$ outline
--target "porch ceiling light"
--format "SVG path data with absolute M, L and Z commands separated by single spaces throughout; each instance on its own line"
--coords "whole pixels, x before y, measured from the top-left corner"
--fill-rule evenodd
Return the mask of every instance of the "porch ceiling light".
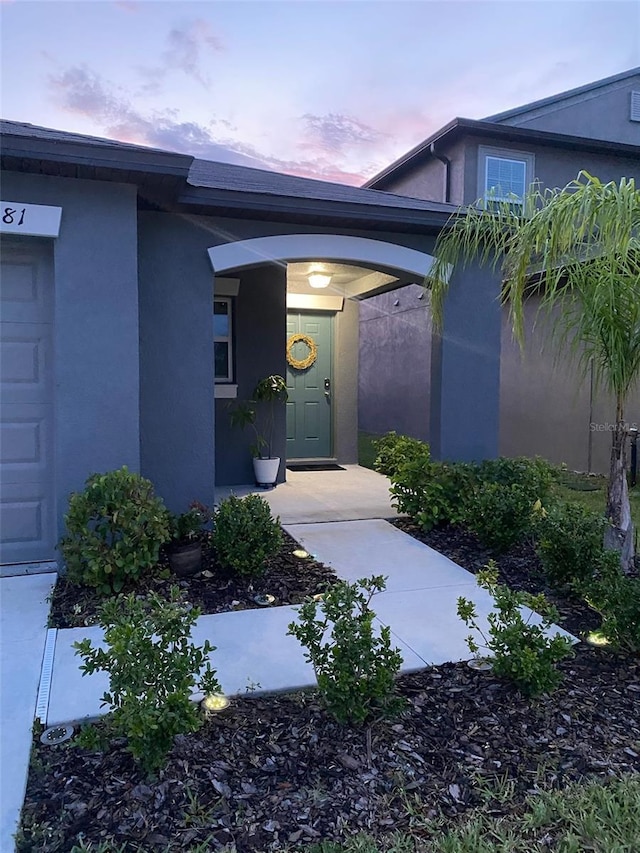
M 331 281 L 332 275 L 320 272 L 311 272 L 308 276 L 309 285 L 313 288 L 319 289 L 328 287 Z

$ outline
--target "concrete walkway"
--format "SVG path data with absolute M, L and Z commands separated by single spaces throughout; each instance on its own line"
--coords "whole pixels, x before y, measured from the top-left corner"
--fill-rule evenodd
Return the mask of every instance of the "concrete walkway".
M 0 732 L 0 852 L 14 850 L 13 835 L 16 830 L 24 796 L 32 739 L 32 729 L 47 633 L 47 622 L 49 607 L 47 599 L 53 588 L 57 575 L 51 573 L 0 578 L 0 695 L 2 706 Z
M 377 624 L 391 627 L 394 644 L 402 653 L 402 672 L 414 671 L 429 665 L 469 659 L 470 655 L 465 639 L 469 631 L 456 615 L 457 598 L 462 595 L 474 601 L 484 631 L 488 626 L 486 619 L 494 604 L 491 596 L 477 586 L 474 576 L 447 558 L 381 519 L 285 525 L 286 530 L 318 559 L 333 567 L 339 577 L 351 581 L 374 574 L 388 576 L 387 589 L 375 597 L 371 605 L 377 615 Z M 200 617 L 192 633 L 195 642 L 201 643 L 207 638 L 216 648 L 209 658 L 225 693 L 233 695 L 247 691 L 268 692 L 312 687 L 316 683 L 312 667 L 305 662 L 302 648 L 294 638 L 287 635 L 287 627 L 296 617 L 296 606 L 275 606 L 267 609 L 235 611 Z M 82 677 L 73 647 L 75 641 L 89 636 L 94 644 L 102 642 L 101 628 L 58 630 L 47 720 L 48 725 L 92 719 L 105 712 L 99 701 L 109 685 L 105 672 Z M 532 621 L 539 621 L 538 615 L 527 611 Z

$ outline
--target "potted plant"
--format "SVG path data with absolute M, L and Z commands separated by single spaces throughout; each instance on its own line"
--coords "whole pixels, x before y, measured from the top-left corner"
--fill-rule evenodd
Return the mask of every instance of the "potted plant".
M 255 385 L 251 401 L 238 403 L 231 411 L 231 425 L 243 428 L 249 425 L 253 430 L 256 439 L 251 446 L 256 484 L 262 486 L 275 486 L 281 458 L 272 455 L 272 451 L 275 421 L 275 410 L 277 405 L 285 403 L 288 397 L 285 378 L 276 374 L 265 377 Z
M 204 523 L 211 517 L 206 507 L 194 500 L 186 513 L 174 514 L 170 513 L 169 520 L 170 541 L 167 546 L 167 554 L 172 571 L 179 576 L 186 577 L 194 575 L 201 570 L 202 560 L 202 544 L 199 537 Z

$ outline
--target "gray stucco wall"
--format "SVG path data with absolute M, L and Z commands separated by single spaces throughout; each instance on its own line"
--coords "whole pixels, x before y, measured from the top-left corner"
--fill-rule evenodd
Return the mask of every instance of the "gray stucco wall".
M 398 290 L 370 298 L 360 303 L 359 425 L 361 429 L 376 434 L 382 434 L 390 430 L 427 441 L 429 437 L 430 380 L 431 362 L 431 320 L 428 297 L 421 286 L 414 284 Z
M 399 177 L 394 179 L 384 186 L 385 191 L 416 198 L 441 202 L 445 202 L 445 164 L 434 157 L 428 157 L 417 167 Z M 458 205 L 462 204 L 464 200 L 465 178 L 466 171 L 465 166 L 466 147 L 464 140 L 445 148 L 442 152 L 450 159 L 450 203 Z
M 507 151 L 512 149 L 532 154 L 535 158 L 535 176 L 546 188 L 561 188 L 578 176 L 579 171 L 584 170 L 604 182 L 617 181 L 623 176 L 640 180 L 640 158 L 622 157 L 586 153 L 537 145 L 506 145 L 484 137 L 468 140 L 465 161 L 465 203 L 470 203 L 478 199 L 478 146 L 483 145 Z
M 633 77 L 573 98 L 568 102 L 562 102 L 545 107 L 505 120 L 500 123 L 528 128 L 635 144 L 640 144 L 640 123 L 629 121 L 631 91 L 640 91 L 640 74 Z
M 346 299 L 342 311 L 337 313 L 335 323 L 334 364 L 334 387 L 338 390 L 334 396 L 334 453 L 339 462 L 345 464 L 355 464 L 358 460 L 358 438 L 357 434 L 358 416 L 359 337 L 359 307 L 361 303 Z
M 140 414 L 141 467 L 143 474 L 151 479 L 171 510 L 184 512 L 193 498 L 212 505 L 214 494 L 214 397 L 213 380 L 213 279 L 207 252 L 212 240 L 206 222 L 197 222 L 196 218 L 157 213 L 140 213 L 139 219 L 140 261 L 140 373 L 141 381 Z
M 414 285 L 367 301 L 361 305 L 360 382 L 360 427 L 377 434 L 392 430 L 430 441 L 434 457 L 469 461 L 495 457 L 498 452 L 500 342 L 501 328 L 497 278 L 487 269 L 470 268 L 453 276 L 445 308 L 445 326 L 442 335 L 432 332 L 428 302 L 415 303 L 423 288 Z
M 63 518 L 70 492 L 82 489 L 85 480 L 91 473 L 111 470 L 126 464 L 133 471 L 139 470 L 138 292 L 137 277 L 136 188 L 128 185 L 2 172 L 3 197 L 28 203 L 62 206 L 61 234 L 54 241 L 55 309 L 54 342 L 55 374 L 55 487 L 58 530 L 64 532 Z
M 498 456 L 500 351 L 501 335 L 501 310 L 499 302 L 499 277 L 488 267 L 480 268 L 475 264 L 453 272 L 445 300 L 443 330 L 432 335 L 430 440 L 433 457 L 438 459 L 468 461 L 477 461 Z
M 584 377 L 568 356 L 558 356 L 557 349 L 551 337 L 549 321 L 538 314 L 538 300 L 531 300 L 526 307 L 525 346 L 523 351 L 513 339 L 507 310 L 503 311 L 502 330 L 502 345 L 503 353 L 500 382 L 500 452 L 504 455 L 539 455 L 556 463 L 564 463 L 572 470 L 608 473 L 612 435 L 605 426 L 615 421 L 615 405 L 610 395 L 603 390 L 595 388 L 592 399 L 590 374 Z M 640 392 L 637 388 L 630 397 L 626 413 L 627 422 L 640 424 Z
M 256 383 L 266 376 L 273 374 L 286 375 L 286 266 L 270 264 L 242 272 L 238 296 L 235 300 L 235 318 L 234 325 L 236 378 L 238 385 L 238 400 L 249 400 Z M 253 434 L 248 427 L 242 432 L 231 427 L 229 417 L 229 404 L 234 402 L 218 398 L 215 405 L 216 439 L 216 485 L 251 484 L 254 480 L 252 461 L 249 448 L 253 441 Z M 278 481 L 284 480 L 286 447 L 285 426 L 286 413 L 284 405 L 276 408 L 274 455 L 281 457 Z

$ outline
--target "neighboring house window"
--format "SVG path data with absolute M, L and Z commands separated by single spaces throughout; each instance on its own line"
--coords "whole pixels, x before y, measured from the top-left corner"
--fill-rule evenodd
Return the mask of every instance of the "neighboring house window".
M 216 382 L 232 382 L 233 374 L 232 351 L 232 299 L 228 297 L 215 297 L 214 302 L 214 346 L 215 378 Z
M 515 204 L 521 204 L 527 190 L 534 179 L 533 171 L 534 159 L 532 155 L 516 152 L 479 147 L 479 196 L 487 201 L 505 201 Z

